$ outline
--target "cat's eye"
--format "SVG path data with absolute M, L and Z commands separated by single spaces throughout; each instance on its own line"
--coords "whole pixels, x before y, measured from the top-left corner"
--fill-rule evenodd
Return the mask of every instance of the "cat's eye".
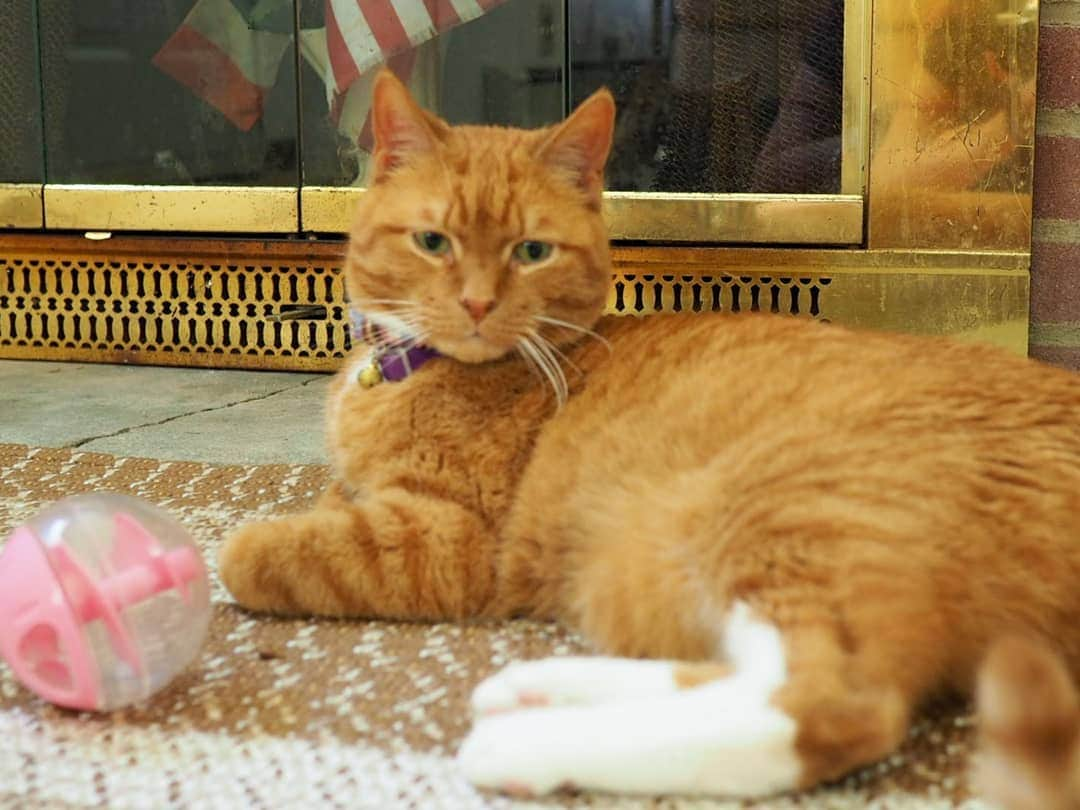
M 440 256 L 449 252 L 451 248 L 451 243 L 448 237 L 441 233 L 434 231 L 421 231 L 413 234 L 413 238 L 416 243 L 423 251 L 436 256 Z
M 512 254 L 515 260 L 524 264 L 534 264 L 542 261 L 550 257 L 553 251 L 553 246 L 549 243 L 531 240 L 526 240 L 516 245 L 513 250 Z

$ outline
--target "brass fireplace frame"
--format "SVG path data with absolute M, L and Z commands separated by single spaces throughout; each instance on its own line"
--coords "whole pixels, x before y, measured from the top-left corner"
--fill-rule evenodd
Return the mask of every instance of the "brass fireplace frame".
M 1022 26 L 1037 26 L 1038 4 L 1024 0 L 919 0 L 904 5 L 848 0 L 845 9 L 843 128 L 840 195 L 793 195 L 608 193 L 605 210 L 616 246 L 611 309 L 629 314 L 683 307 L 683 290 L 707 309 L 748 308 L 745 297 L 758 288 L 758 307 L 796 313 L 840 322 L 992 341 L 1022 354 L 1027 347 L 1036 45 L 1034 37 L 1019 37 Z M 348 346 L 340 258 L 358 188 L 252 188 L 0 184 L 0 356 L 244 367 L 331 369 Z M 936 75 L 951 74 L 928 43 L 946 7 L 969 9 L 971 19 L 959 29 L 973 52 L 997 54 L 1004 67 L 1001 109 L 971 112 L 929 104 Z M 203 273 L 201 288 L 133 292 L 71 296 L 71 284 L 93 268 L 118 279 L 136 271 L 167 276 L 182 264 L 184 274 Z M 315 284 L 316 300 L 236 301 L 235 267 Z M 60 315 L 90 319 L 109 314 L 118 318 L 111 328 L 102 319 L 92 340 L 59 336 Z M 232 340 L 252 317 L 279 337 L 246 345 L 222 345 L 228 322 Z M 208 319 L 162 311 L 172 292 L 202 303 Z M 640 307 L 617 304 L 619 287 L 650 290 Z M 162 336 L 145 325 L 165 316 L 181 319 L 182 330 Z M 809 312 L 807 295 L 817 285 L 818 312 Z M 83 231 L 100 231 L 101 241 L 86 240 Z M 964 98 L 962 82 L 951 95 Z

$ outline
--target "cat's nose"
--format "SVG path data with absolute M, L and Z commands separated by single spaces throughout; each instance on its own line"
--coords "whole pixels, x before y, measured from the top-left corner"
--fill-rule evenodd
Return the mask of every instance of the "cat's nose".
M 491 299 L 481 300 L 466 298 L 462 298 L 460 302 L 463 307 L 470 315 L 475 322 L 479 324 L 494 307 L 495 301 Z

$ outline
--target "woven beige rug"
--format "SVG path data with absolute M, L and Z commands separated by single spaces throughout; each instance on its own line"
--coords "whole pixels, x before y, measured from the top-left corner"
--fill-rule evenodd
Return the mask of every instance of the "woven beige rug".
M 803 796 L 747 804 L 686 799 L 653 800 L 581 795 L 524 803 L 475 791 L 459 775 L 452 756 L 468 726 L 467 697 L 475 684 L 494 669 L 514 659 L 583 651 L 583 643 L 557 628 L 525 622 L 473 627 L 314 620 L 283 620 L 250 615 L 234 607 L 215 578 L 213 624 L 201 659 L 147 705 L 106 716 L 77 714 L 51 707 L 21 688 L 0 666 L 0 808 L 343 808 L 358 809 L 560 807 L 633 808 L 974 808 L 982 805 L 966 797 L 966 773 L 971 740 L 970 718 L 953 709 L 918 724 L 902 754 L 836 786 Z M 223 466 L 119 458 L 98 454 L 0 444 L 0 537 L 51 501 L 84 491 L 115 491 L 143 497 L 171 511 L 194 533 L 211 567 L 223 532 L 242 521 L 304 507 L 326 481 L 325 468 L 302 466 Z

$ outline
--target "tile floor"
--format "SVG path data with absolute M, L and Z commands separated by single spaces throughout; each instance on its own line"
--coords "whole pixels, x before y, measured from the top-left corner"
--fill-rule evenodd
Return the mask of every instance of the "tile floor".
M 330 374 L 213 370 L 0 360 L 0 443 L 19 443 L 50 447 L 73 447 L 118 455 L 227 463 L 323 463 L 324 457 L 322 430 L 323 402 Z

